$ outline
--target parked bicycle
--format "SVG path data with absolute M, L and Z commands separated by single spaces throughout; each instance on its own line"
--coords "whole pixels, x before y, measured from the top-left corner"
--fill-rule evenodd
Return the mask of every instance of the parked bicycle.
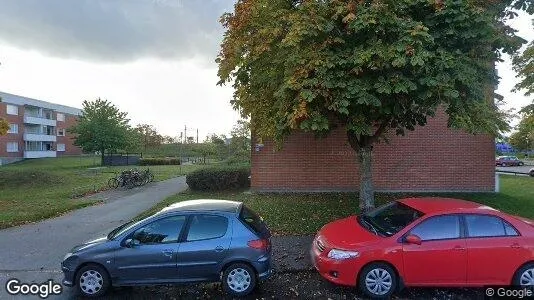
M 131 169 L 129 170 L 124 170 L 118 175 L 108 180 L 108 186 L 111 188 L 116 188 L 121 187 L 132 188 L 136 186 L 140 186 L 148 183 L 153 181 L 154 177 L 153 173 L 151 173 L 149 169 L 143 170 L 145 171 L 140 171 L 136 169 Z

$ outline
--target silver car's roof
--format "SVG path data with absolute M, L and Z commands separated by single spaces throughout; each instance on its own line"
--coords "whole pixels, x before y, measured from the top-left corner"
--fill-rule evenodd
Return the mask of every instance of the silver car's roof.
M 215 211 L 224 212 L 237 213 L 240 206 L 241 202 L 231 201 L 225 200 L 203 199 L 196 199 L 198 200 L 193 200 L 178 202 L 166 207 L 159 212 L 161 213 L 165 212 L 184 211 Z

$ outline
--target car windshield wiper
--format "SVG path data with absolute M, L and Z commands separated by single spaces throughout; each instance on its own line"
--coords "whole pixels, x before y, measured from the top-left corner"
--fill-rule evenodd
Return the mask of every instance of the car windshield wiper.
M 112 240 L 118 232 L 127 226 L 133 223 L 133 221 L 130 221 L 114 229 L 107 235 L 107 239 L 110 240 Z
M 379 235 L 377 228 L 375 225 L 373 225 L 371 221 L 370 221 L 368 216 L 362 214 L 361 217 L 362 222 L 366 225 L 367 225 L 368 229 L 369 229 L 374 232 L 375 235 Z
M 109 240 L 113 239 L 114 236 L 117 231 L 121 229 L 119 228 L 121 227 L 117 228 L 113 230 L 107 235 L 107 239 Z

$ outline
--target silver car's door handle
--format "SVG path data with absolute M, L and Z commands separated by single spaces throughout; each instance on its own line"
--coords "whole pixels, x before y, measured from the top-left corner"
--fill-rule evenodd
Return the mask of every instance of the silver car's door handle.
M 215 249 L 216 252 L 220 252 L 224 250 L 225 249 L 221 246 L 217 246 Z
M 166 250 L 162 250 L 162 252 L 165 256 L 172 257 L 173 253 L 173 250 L 171 249 L 164 249 Z

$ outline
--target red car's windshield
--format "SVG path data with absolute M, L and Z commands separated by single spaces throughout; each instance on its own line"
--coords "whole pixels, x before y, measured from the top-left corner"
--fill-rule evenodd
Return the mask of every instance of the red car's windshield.
M 359 220 L 363 227 L 378 235 L 385 236 L 392 236 L 423 215 L 423 213 L 397 201 L 395 201 L 384 205 L 360 216 Z

